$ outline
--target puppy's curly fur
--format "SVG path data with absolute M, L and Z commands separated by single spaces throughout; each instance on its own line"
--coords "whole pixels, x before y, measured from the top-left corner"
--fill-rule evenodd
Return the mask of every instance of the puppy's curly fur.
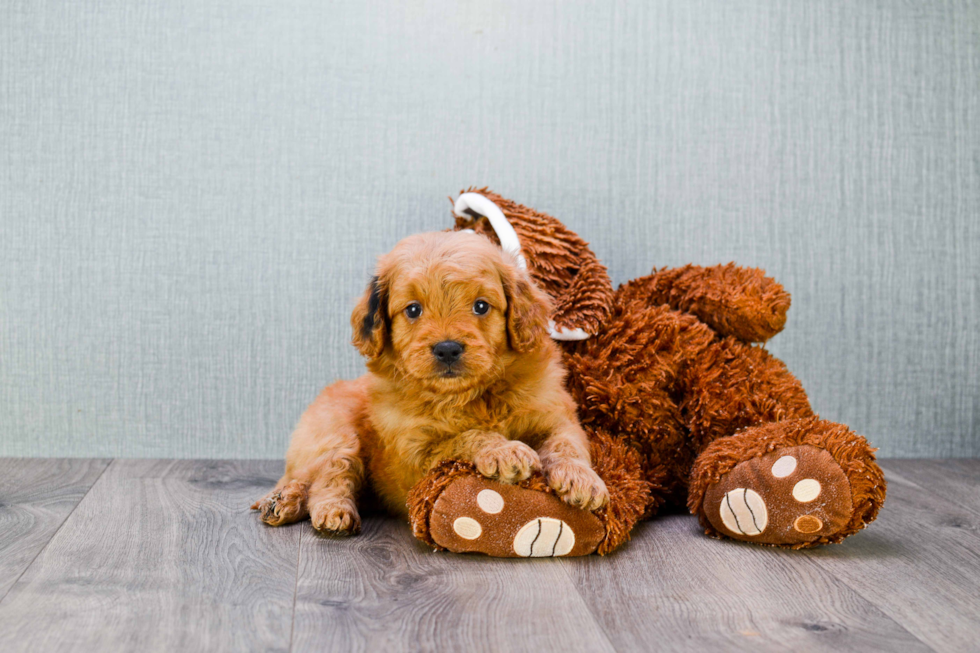
M 356 533 L 360 522 L 355 498 L 366 478 L 390 512 L 405 516 L 407 492 L 438 463 L 449 458 L 473 462 L 480 474 L 508 483 L 520 482 L 541 469 L 553 489 L 569 503 L 592 511 L 608 501 L 607 487 L 591 468 L 588 440 L 577 419 L 575 403 L 566 390 L 560 352 L 548 336 L 549 299 L 511 257 L 482 236 L 465 232 L 441 232 L 409 236 L 379 260 L 376 275 L 352 314 L 353 343 L 366 358 L 369 372 L 355 381 L 340 381 L 326 388 L 298 421 L 286 459 L 286 472 L 273 491 L 252 506 L 269 525 L 282 525 L 309 517 L 318 531 Z

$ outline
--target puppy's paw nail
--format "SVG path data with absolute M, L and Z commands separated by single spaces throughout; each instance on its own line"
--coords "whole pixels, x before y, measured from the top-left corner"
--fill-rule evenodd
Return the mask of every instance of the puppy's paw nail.
M 474 462 L 480 475 L 490 478 L 495 478 L 506 483 L 514 483 L 527 479 L 536 470 L 540 469 L 541 465 L 538 455 L 532 448 L 522 442 L 512 441 L 481 453 L 474 457 Z
M 609 497 L 608 490 L 600 477 L 589 467 L 579 463 L 562 463 L 551 467 L 548 471 L 548 483 L 564 501 L 576 507 L 591 511 L 601 508 L 608 502 Z
M 261 521 L 271 526 L 278 526 L 292 523 L 306 517 L 307 487 L 304 483 L 295 480 L 277 489 L 253 504 L 253 509 L 258 510 Z
M 327 500 L 314 505 L 310 508 L 310 514 L 312 525 L 317 531 L 330 534 L 353 535 L 359 532 L 361 524 L 359 515 L 351 501 L 341 501 Z

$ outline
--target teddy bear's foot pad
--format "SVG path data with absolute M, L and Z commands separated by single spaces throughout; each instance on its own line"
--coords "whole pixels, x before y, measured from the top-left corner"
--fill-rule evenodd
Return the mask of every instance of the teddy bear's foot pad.
M 479 476 L 465 475 L 454 479 L 440 495 L 434 504 L 429 524 L 431 537 L 439 546 L 454 552 L 477 552 L 496 557 L 549 557 L 586 555 L 595 551 L 605 536 L 604 526 L 595 515 L 568 505 L 555 495 L 489 480 Z
M 853 512 L 850 485 L 841 468 L 826 450 L 808 445 L 779 449 L 766 455 L 741 462 L 706 492 L 704 506 L 706 516 L 716 530 L 734 539 L 761 543 L 786 545 L 805 544 L 835 533 L 848 523 Z

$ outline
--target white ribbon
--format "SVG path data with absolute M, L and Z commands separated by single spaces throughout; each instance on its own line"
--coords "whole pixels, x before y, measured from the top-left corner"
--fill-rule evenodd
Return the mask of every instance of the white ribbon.
M 522 269 L 527 269 L 526 261 L 521 252 L 521 247 L 519 237 L 499 207 L 486 197 L 477 193 L 462 193 L 454 204 L 454 213 L 460 217 L 471 217 L 466 212 L 467 208 L 487 218 L 497 235 L 503 250 L 513 255 Z
M 473 217 L 467 213 L 467 209 L 486 217 L 500 240 L 502 249 L 515 257 L 521 269 L 527 269 L 527 263 L 521 252 L 521 245 L 518 235 L 501 210 L 496 204 L 486 197 L 480 194 L 471 192 L 461 194 L 454 204 L 454 214 L 460 217 Z M 553 339 L 563 341 L 575 341 L 587 339 L 591 336 L 580 328 L 572 329 L 557 328 L 553 320 L 549 324 L 549 333 Z

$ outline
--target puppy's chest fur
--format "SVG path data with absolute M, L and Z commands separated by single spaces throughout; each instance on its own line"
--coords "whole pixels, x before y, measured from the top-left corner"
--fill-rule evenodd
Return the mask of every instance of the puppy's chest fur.
M 417 473 L 426 473 L 426 463 L 448 445 L 452 439 L 473 430 L 496 432 L 511 440 L 519 439 L 533 446 L 546 430 L 537 418 L 540 414 L 528 400 L 527 390 L 502 387 L 494 387 L 468 396 L 452 396 L 422 401 L 412 400 L 381 401 L 374 404 L 372 421 L 377 433 L 379 448 L 383 449 L 386 457 L 395 456 L 399 464 L 414 468 Z

